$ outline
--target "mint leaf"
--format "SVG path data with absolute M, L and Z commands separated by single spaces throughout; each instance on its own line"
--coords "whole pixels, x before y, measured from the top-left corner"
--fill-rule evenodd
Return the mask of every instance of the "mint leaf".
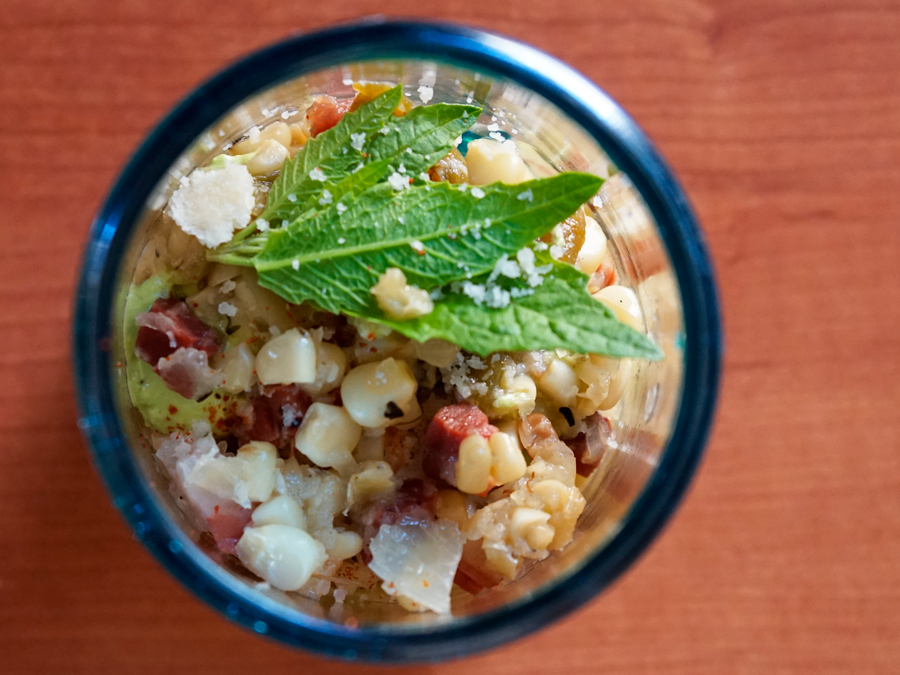
M 414 108 L 401 118 L 394 117 L 393 112 L 402 95 L 402 87 L 398 85 L 353 112 L 347 113 L 337 125 L 309 141 L 293 160 L 287 161 L 271 189 L 266 209 L 260 217 L 276 226 L 284 220 L 293 220 L 309 209 L 317 209 L 331 201 L 335 202 L 346 195 L 358 194 L 385 178 L 392 171 L 402 167 L 412 178 L 431 166 L 447 152 L 455 139 L 475 121 L 482 110 L 474 106 L 445 104 Z M 331 197 L 322 203 L 318 202 L 326 189 Z M 322 173 L 314 175 L 325 180 L 316 180 L 311 174 L 316 168 Z M 361 133 L 364 141 L 356 141 Z
M 347 113 L 336 126 L 309 140 L 293 159 L 286 162 L 271 188 L 266 208 L 260 217 L 276 225 L 282 220 L 291 220 L 297 216 L 297 207 L 306 204 L 313 197 L 321 194 L 326 181 L 338 181 L 348 175 L 364 158 L 361 150 L 352 144 L 352 135 L 362 133 L 367 139 L 381 128 L 393 117 L 392 113 L 402 97 L 402 86 L 398 85 L 380 95 L 354 112 Z M 317 168 L 326 180 L 317 180 L 310 174 Z
M 619 321 L 607 306 L 591 297 L 586 290 L 588 277 L 569 265 L 554 261 L 544 254 L 538 256 L 538 264 L 552 264 L 553 268 L 531 295 L 514 299 L 507 307 L 496 309 L 477 304 L 465 294 L 450 294 L 441 299 L 430 314 L 412 320 L 398 321 L 381 316 L 376 320 L 411 338 L 423 342 L 431 338 L 440 338 L 456 344 L 468 351 L 484 356 L 496 351 L 522 351 L 561 348 L 580 353 L 594 353 L 617 357 L 631 357 L 655 360 L 663 357 L 662 351 L 648 337 Z M 474 280 L 484 283 L 486 277 Z
M 383 180 L 394 171 L 417 181 L 419 174 L 430 168 L 449 151 L 454 140 L 472 124 L 482 110 L 473 106 L 445 104 L 436 104 L 431 106 L 414 108 L 404 116 L 388 122 L 365 143 L 363 152 L 368 156 L 347 175 L 327 181 L 321 188 L 329 190 L 330 202 L 336 204 L 343 199 L 348 201 Z M 304 208 L 320 209 L 324 204 L 316 202 L 320 195 L 316 193 Z
M 376 317 L 382 315 L 369 291 L 387 267 L 401 268 L 410 283 L 428 289 L 489 272 L 502 255 L 516 252 L 568 216 L 597 192 L 603 180 L 588 174 L 568 173 L 515 185 L 496 184 L 467 189 L 445 183 L 414 187 L 394 192 L 389 185 L 381 184 L 361 194 L 347 210 L 339 214 L 336 205 L 314 216 L 270 232 L 261 251 L 251 259 L 259 274 L 259 283 L 293 303 L 311 301 L 326 311 Z
M 407 174 L 414 178 L 431 167 L 449 151 L 455 139 L 474 123 L 481 112 L 480 108 L 473 106 L 440 103 L 414 108 L 405 115 L 386 125 L 386 133 L 376 133 L 367 146 L 366 151 L 370 154 L 372 161 L 388 160 L 395 168 L 402 164 Z

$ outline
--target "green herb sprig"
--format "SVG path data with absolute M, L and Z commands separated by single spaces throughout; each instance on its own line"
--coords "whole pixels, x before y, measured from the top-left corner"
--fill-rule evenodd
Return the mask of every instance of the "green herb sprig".
M 478 187 L 429 182 L 424 172 L 448 152 L 456 138 L 473 124 L 481 110 L 471 106 L 440 104 L 417 107 L 399 119 L 392 115 L 403 93 L 399 85 L 347 115 L 333 128 L 310 140 L 285 166 L 270 190 L 268 203 L 259 220 L 208 256 L 214 261 L 255 267 L 259 283 L 292 303 L 310 302 L 325 310 L 380 322 L 415 340 L 442 338 L 480 355 L 503 351 L 561 348 L 618 357 L 661 358 L 661 351 L 648 337 L 619 321 L 610 309 L 587 294 L 587 276 L 541 252 L 527 256 L 544 272 L 539 279 L 509 279 L 491 272 L 503 256 L 513 258 L 597 193 L 603 180 L 590 174 L 565 173 L 516 185 L 496 184 Z M 398 320 L 385 315 L 369 291 L 390 267 L 402 269 L 409 283 L 433 292 L 434 311 L 416 319 Z M 500 283 L 508 301 L 492 306 L 472 291 Z

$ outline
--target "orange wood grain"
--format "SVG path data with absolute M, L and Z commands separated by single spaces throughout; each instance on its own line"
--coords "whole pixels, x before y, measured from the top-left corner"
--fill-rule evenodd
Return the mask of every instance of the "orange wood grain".
M 446 673 L 461 667 L 499 675 L 626 673 L 640 675 L 900 673 L 900 140 L 900 3 L 883 0 L 562 0 L 551 2 L 356 0 L 324 3 L 4 0 L 0 5 L 0 325 L 4 344 L 0 357 L 0 673 L 360 673 L 364 667 L 321 660 L 268 643 L 230 625 L 190 597 L 136 543 L 105 497 L 75 426 L 68 334 L 74 278 L 89 222 L 122 163 L 158 118 L 183 95 L 227 61 L 286 34 L 374 12 L 464 20 L 528 40 L 579 68 L 617 98 L 649 132 L 680 176 L 702 219 L 718 267 L 729 342 L 719 418 L 700 476 L 675 520 L 645 557 L 610 591 L 570 618 L 522 641 L 460 664 L 420 668 L 420 672 Z

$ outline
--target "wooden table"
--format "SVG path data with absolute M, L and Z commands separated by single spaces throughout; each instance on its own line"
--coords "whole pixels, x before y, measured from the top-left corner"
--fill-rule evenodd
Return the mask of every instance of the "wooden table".
M 883 0 L 629 0 L 559 0 L 555 3 L 443 0 L 432 13 L 412 0 L 319 3 L 5 0 L 0 7 L 0 167 L 0 325 L 5 346 L 0 353 L 0 542 L 0 670 L 4 673 L 356 673 L 363 667 L 319 660 L 254 637 L 221 619 L 171 580 L 133 539 L 101 488 L 76 428 L 68 335 L 74 279 L 89 222 L 121 165 L 158 118 L 201 80 L 243 53 L 290 33 L 376 12 L 467 20 L 532 42 L 588 74 L 627 108 L 667 155 L 696 206 L 717 264 L 725 315 L 728 354 L 718 420 L 703 467 L 681 511 L 646 556 L 607 593 L 553 628 L 462 664 L 418 669 L 437 673 L 460 667 L 500 675 L 626 673 L 655 674 L 900 673 L 900 205 L 900 3 Z

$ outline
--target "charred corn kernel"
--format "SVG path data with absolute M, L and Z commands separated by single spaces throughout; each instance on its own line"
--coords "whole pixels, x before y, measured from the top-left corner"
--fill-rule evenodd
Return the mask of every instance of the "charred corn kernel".
M 334 544 L 327 551 L 328 558 L 335 560 L 345 560 L 353 557 L 361 552 L 363 545 L 363 541 L 359 534 L 352 531 L 339 529 L 335 531 Z
M 297 590 L 305 584 L 313 574 L 321 568 L 327 558 L 325 550 L 321 543 L 302 530 L 286 525 L 271 524 L 258 527 L 247 527 L 236 546 L 236 552 L 241 561 L 252 571 L 277 589 L 285 591 Z
M 512 512 L 510 519 L 510 534 L 515 538 L 528 540 L 529 531 L 538 526 L 545 526 L 550 518 L 550 514 L 538 509 L 526 507 L 516 507 Z M 550 539 L 552 540 L 552 530 Z
M 533 178 L 523 160 L 519 157 L 515 143 L 511 141 L 500 142 L 490 139 L 479 139 L 469 142 L 466 157 L 465 157 L 470 185 L 482 185 L 498 182 L 513 184 L 520 183 Z
M 453 521 L 458 525 L 461 531 L 464 531 L 465 527 L 468 522 L 469 518 L 466 500 L 464 496 L 457 490 L 451 489 L 445 489 L 437 492 L 435 496 L 435 513 L 437 517 Z
M 276 121 L 260 131 L 251 131 L 247 138 L 235 144 L 231 149 L 231 154 L 236 155 L 249 153 L 258 150 L 264 145 L 266 141 L 272 140 L 286 148 L 290 146 L 292 142 L 292 134 L 291 130 L 285 122 L 280 121 Z
M 611 308 L 620 321 L 639 331 L 643 329 L 640 305 L 636 295 L 631 289 L 621 285 L 610 285 L 594 293 L 592 297 L 602 302 Z
M 423 343 L 413 342 L 415 353 L 417 358 L 429 364 L 439 368 L 444 368 L 450 366 L 454 361 L 460 349 L 458 346 L 441 339 L 430 339 Z
M 396 424 L 419 406 L 416 400 L 417 381 L 406 363 L 392 358 L 358 366 L 347 373 L 342 382 L 340 390 L 343 403 L 347 411 L 356 423 L 368 428 L 381 428 Z
M 492 455 L 491 476 L 498 485 L 502 485 L 518 479 L 524 475 L 527 467 L 525 459 L 516 440 L 506 433 L 499 431 L 490 436 L 489 443 Z
M 253 383 L 255 364 L 255 357 L 246 342 L 227 350 L 220 368 L 223 378 L 222 389 L 230 393 L 238 393 L 244 391 L 249 391 Z
M 261 526 L 273 524 L 292 526 L 302 530 L 306 530 L 306 518 L 301 508 L 294 499 L 286 495 L 280 495 L 274 497 L 257 507 L 250 518 L 254 526 Z
M 308 141 L 310 136 L 308 123 L 304 121 L 300 123 L 293 123 L 289 125 L 291 137 L 290 145 L 303 147 Z
M 578 390 L 578 378 L 573 368 L 562 360 L 554 358 L 538 380 L 537 385 L 542 394 L 559 406 L 573 406 Z
M 261 349 L 256 358 L 256 371 L 261 384 L 299 384 L 312 383 L 316 380 L 317 360 L 316 349 L 312 338 L 294 328 L 268 341 Z
M 347 358 L 342 349 L 333 343 L 322 342 L 317 345 L 317 364 L 315 381 L 311 384 L 301 386 L 305 391 L 313 395 L 322 395 L 331 391 L 340 385 L 347 368 Z
M 575 265 L 582 272 L 589 275 L 593 274 L 600 266 L 606 253 L 607 244 L 606 237 L 601 227 L 593 218 L 585 216 L 584 241 L 578 253 Z
M 331 467 L 343 474 L 349 473 L 356 464 L 352 452 L 361 437 L 362 429 L 350 416 L 345 409 L 337 406 L 317 402 L 312 404 L 306 413 L 295 437 L 295 448 L 319 467 Z
M 460 445 L 458 461 L 456 467 L 456 477 L 457 487 L 460 491 L 472 494 L 479 494 L 485 492 L 489 487 L 492 462 L 492 454 L 488 440 L 479 434 L 472 434 L 463 439 Z
M 564 509 L 569 501 L 571 493 L 570 489 L 560 481 L 553 479 L 546 479 L 534 483 L 531 487 L 533 494 L 537 495 L 543 503 L 542 508 L 545 512 L 551 515 Z
M 357 503 L 361 503 L 374 498 L 379 495 L 393 491 L 395 487 L 393 472 L 389 464 L 383 461 L 367 461 L 360 464 L 350 477 L 347 487 L 347 502 L 348 508 Z
M 255 155 L 251 158 L 247 164 L 247 168 L 250 173 L 255 176 L 262 176 L 267 175 L 279 170 L 289 157 L 289 153 L 286 147 L 280 143 L 272 139 L 268 139 L 261 144 Z
M 404 274 L 399 268 L 391 267 L 381 274 L 377 284 L 370 289 L 371 294 L 375 297 L 380 308 L 390 317 L 396 319 L 410 319 L 429 314 L 435 308 L 428 292 L 418 287 L 407 284 L 407 280 Z

